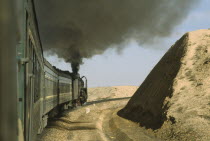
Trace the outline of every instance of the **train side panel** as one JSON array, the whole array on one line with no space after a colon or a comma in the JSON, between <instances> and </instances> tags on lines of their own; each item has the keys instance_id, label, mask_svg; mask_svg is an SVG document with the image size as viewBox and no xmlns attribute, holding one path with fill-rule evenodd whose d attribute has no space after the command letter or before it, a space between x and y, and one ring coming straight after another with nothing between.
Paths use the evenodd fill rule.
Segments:
<instances>
[{"instance_id":1,"label":"train side panel","mask_svg":"<svg viewBox=\"0 0 210 141\"><path fill-rule=\"evenodd\" d=\"M43 108L41 98L42 100L43 94L43 88L44 82L41 80L43 80L44 70L43 57L41 43L39 36L36 18L36 15L34 7L33 1L28 1L27 3L26 18L26 35L25 46L26 44L25 57L27 58L24 58L22 64L25 65L25 80L24 78L25 84L25 90L24 99L25 103L24 114L25 118L24 119L24 126L25 140L27 141L36 140L36 137L39 132L42 125L41 120L42 122L42 114Z\"/></svg>"},{"instance_id":2,"label":"train side panel","mask_svg":"<svg viewBox=\"0 0 210 141\"><path fill-rule=\"evenodd\" d=\"M18 114L20 123L21 131L18 132L23 132L25 141L35 141L38 134L42 132L43 128L46 126L48 117L50 117L51 113L57 112L61 107L71 104L75 99L75 101L79 99L80 93L79 78L74 78L74 82L69 72L61 71L61 74L58 73L56 69L49 64L45 62L43 55L42 45L40 39L35 10L33 0L23 0L21 4L24 7L22 11L21 25L22 29L20 35L21 33L21 39L19 44L17 50L18 55L16 56L18 60L18 85Z\"/></svg>"},{"instance_id":3,"label":"train side panel","mask_svg":"<svg viewBox=\"0 0 210 141\"><path fill-rule=\"evenodd\" d=\"M58 105L58 74L51 69L53 68L49 68L51 67L45 65L45 91L45 95L43 99L44 106L43 104L44 110L44 114L43 112L44 116L46 114Z\"/></svg>"},{"instance_id":4,"label":"train side panel","mask_svg":"<svg viewBox=\"0 0 210 141\"><path fill-rule=\"evenodd\" d=\"M66 102L71 103L72 99L72 80L71 78L67 78L65 77L59 76L59 104L68 103Z\"/></svg>"}]
</instances>

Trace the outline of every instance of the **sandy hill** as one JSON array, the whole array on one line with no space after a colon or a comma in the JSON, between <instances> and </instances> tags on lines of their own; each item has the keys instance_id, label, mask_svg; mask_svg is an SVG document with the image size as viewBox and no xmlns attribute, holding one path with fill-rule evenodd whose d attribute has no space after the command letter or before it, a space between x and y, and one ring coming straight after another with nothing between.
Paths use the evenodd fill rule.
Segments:
<instances>
[{"instance_id":1,"label":"sandy hill","mask_svg":"<svg viewBox=\"0 0 210 141\"><path fill-rule=\"evenodd\" d=\"M147 77L143 83L138 89L124 108L118 112L120 116L139 123L146 128L159 129L154 132L158 132L157 136L161 136L167 140L210 140L210 30L199 30L187 33L171 47L154 68Z\"/></svg>"},{"instance_id":2,"label":"sandy hill","mask_svg":"<svg viewBox=\"0 0 210 141\"><path fill-rule=\"evenodd\" d=\"M88 102L100 100L109 99L119 98L126 97L130 97L134 94L138 87L136 86L113 86L111 87L103 87L89 88L88 91Z\"/></svg>"}]
</instances>

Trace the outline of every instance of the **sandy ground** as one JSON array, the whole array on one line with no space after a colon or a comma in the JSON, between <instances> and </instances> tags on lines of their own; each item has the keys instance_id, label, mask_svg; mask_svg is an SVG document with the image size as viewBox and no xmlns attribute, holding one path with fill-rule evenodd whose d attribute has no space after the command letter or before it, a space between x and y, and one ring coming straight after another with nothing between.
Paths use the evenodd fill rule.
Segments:
<instances>
[{"instance_id":1,"label":"sandy ground","mask_svg":"<svg viewBox=\"0 0 210 141\"><path fill-rule=\"evenodd\" d=\"M149 134L144 131L145 129L139 127L139 125L137 124L117 116L117 111L125 106L130 97L131 97L138 87L134 86L116 86L112 87L89 88L89 98L88 103L84 106L65 112L62 117L51 120L46 128L42 134L38 137L38 141L113 141L142 140L147 141L153 140L157 140L153 134ZM139 132L132 132L137 131Z\"/></svg>"},{"instance_id":2,"label":"sandy ground","mask_svg":"<svg viewBox=\"0 0 210 141\"><path fill-rule=\"evenodd\" d=\"M88 91L89 95L88 100L88 102L92 101L96 101L105 99L116 98L126 97L130 97L134 94L138 87L136 86L114 86L110 87L105 87L89 88Z\"/></svg>"},{"instance_id":3,"label":"sandy ground","mask_svg":"<svg viewBox=\"0 0 210 141\"><path fill-rule=\"evenodd\" d=\"M95 104L91 103L93 104L87 106L79 107L76 109L67 113L62 117L53 121L50 122L48 126L44 131L40 140L45 141L105 141L109 140L109 136L107 136L103 129L104 119L110 118L111 113L110 112L117 108L121 107L126 104L127 100L116 100L118 101L113 101L103 102Z\"/></svg>"},{"instance_id":4,"label":"sandy ground","mask_svg":"<svg viewBox=\"0 0 210 141\"><path fill-rule=\"evenodd\" d=\"M186 34L172 46L150 73L131 99L125 107L118 114L123 117L139 123L142 126L155 129L155 131L147 130L156 134L156 136L164 140L183 140L210 141L210 69L210 30L201 30L190 32Z\"/></svg>"}]
</instances>

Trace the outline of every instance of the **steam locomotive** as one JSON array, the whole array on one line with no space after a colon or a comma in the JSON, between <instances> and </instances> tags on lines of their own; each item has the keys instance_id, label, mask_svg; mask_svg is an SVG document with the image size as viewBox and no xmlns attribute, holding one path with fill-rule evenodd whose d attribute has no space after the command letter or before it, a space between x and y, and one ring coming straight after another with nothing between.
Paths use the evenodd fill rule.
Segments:
<instances>
[{"instance_id":1,"label":"steam locomotive","mask_svg":"<svg viewBox=\"0 0 210 141\"><path fill-rule=\"evenodd\" d=\"M67 71L63 71L51 65L44 57L39 32L34 4L33 0L21 0L17 2L19 6L17 16L19 17L15 19L12 18L13 14L8 15L8 19L14 20L13 26L18 25L15 35L11 33L10 38L15 37L12 39L18 39L18 44L14 46L5 40L2 45L9 44L8 46L2 46L2 50L1 55L4 56L10 49L10 56L6 56L9 65L4 65L0 64L3 73L4 72L11 69L10 74L7 79L12 80L10 84L4 79L5 91L9 91L7 95L11 95L10 100L5 93L3 105L5 111L4 114L5 114L1 120L1 132L0 140L7 140L32 141L36 140L37 134L40 134L46 126L49 118L54 116L64 109L67 109L79 105L83 105L87 100L87 80L85 76L81 77L79 73L75 72L71 73ZM3 12L11 12L10 4L17 3L13 0L7 0L3 2L6 4ZM15 88L11 91L7 90L8 87ZM3 19L1 19L4 16L0 16L0 23ZM8 67L12 65L17 67ZM16 53L16 56L11 54ZM7 111L8 108L12 111ZM2 92L1 94L1 100L2 98Z\"/></svg>"}]
</instances>

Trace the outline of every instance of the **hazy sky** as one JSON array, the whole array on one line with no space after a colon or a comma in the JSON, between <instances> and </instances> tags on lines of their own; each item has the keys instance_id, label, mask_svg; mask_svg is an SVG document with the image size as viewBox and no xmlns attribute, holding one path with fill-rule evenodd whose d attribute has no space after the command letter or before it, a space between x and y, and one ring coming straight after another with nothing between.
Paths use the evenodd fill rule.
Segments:
<instances>
[{"instance_id":1,"label":"hazy sky","mask_svg":"<svg viewBox=\"0 0 210 141\"><path fill-rule=\"evenodd\" d=\"M84 60L84 64L80 67L80 74L85 75L88 79L88 86L91 87L107 86L128 85L134 85L139 86L144 80L148 74L154 66L166 52L170 46L174 44L176 40L178 40L185 32L201 29L205 29L210 28L210 0L202 0L202 2L195 7L197 8L192 9L190 13L182 23L176 27L171 36L160 40L154 45L156 49L148 47L147 48L139 46L135 41L131 41L124 50L120 53L112 49L107 50L103 55L95 55L92 59ZM55 56L46 56L47 60L52 64L63 70L71 70L71 65L66 63L61 59L59 59Z\"/></svg>"}]
</instances>

